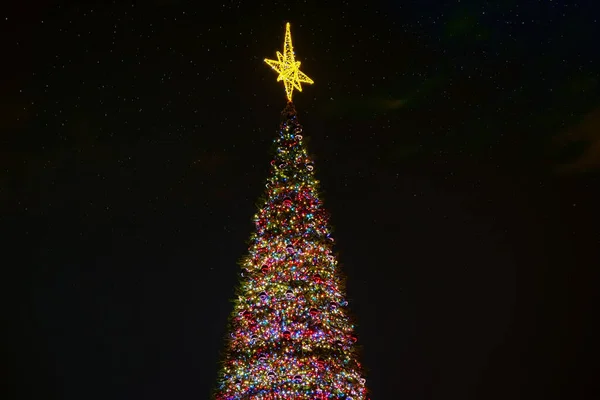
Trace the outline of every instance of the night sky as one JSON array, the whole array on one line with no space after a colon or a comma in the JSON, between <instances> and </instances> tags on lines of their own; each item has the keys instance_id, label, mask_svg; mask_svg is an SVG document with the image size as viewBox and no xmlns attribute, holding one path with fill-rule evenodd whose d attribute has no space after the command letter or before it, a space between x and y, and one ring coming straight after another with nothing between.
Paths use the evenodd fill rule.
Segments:
<instances>
[{"instance_id":1,"label":"night sky","mask_svg":"<svg viewBox=\"0 0 600 400\"><path fill-rule=\"evenodd\" d=\"M286 20L291 23L294 46L303 71L316 82L293 96L333 227L342 270L348 279L348 297L355 319L372 400L419 399L588 399L598 360L591 356L594 285L599 258L600 150L600 4L594 1L430 1L288 1L268 2L229 0L212 3L158 0L142 2L17 2L0 11L2 66L0 93L0 215L5 328L0 379L9 399L208 399L214 386L239 270L236 263L245 253L258 200L262 194L285 96L283 86L263 60L282 48Z\"/></svg>"}]
</instances>

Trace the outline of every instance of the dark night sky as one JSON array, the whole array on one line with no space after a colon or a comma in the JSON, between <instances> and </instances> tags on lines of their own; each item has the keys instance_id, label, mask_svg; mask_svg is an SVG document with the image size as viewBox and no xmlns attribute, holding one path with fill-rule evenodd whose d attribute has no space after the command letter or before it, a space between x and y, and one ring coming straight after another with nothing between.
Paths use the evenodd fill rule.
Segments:
<instances>
[{"instance_id":1,"label":"dark night sky","mask_svg":"<svg viewBox=\"0 0 600 400\"><path fill-rule=\"evenodd\" d=\"M600 5L593 1L396 1L342 2L310 1L248 2L224 0L204 9L201 1L154 1L136 4L22 2L0 11L3 74L0 90L0 221L4 235L2 264L8 338L4 340L2 386L17 399L206 399L214 385L238 270L236 262L244 254L258 197L262 194L270 160L269 150L285 103L283 87L262 60L281 48L285 21L290 21L298 59L315 84L294 97L322 186L322 196L329 209L343 272L347 275L350 306L355 315L372 399L589 399L593 372L583 366L592 358L592 288L599 260L600 108L600 58L598 49Z\"/></svg>"}]
</instances>

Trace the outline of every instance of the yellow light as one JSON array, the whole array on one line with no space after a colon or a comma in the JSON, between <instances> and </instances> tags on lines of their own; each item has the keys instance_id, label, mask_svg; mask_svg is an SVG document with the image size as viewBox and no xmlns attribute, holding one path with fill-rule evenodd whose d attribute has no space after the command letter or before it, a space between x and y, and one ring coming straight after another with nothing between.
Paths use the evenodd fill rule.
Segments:
<instances>
[{"instance_id":1,"label":"yellow light","mask_svg":"<svg viewBox=\"0 0 600 400\"><path fill-rule=\"evenodd\" d=\"M313 84L315 82L298 69L301 63L295 59L292 43L290 28L290 23L287 23L284 44L283 54L277 51L276 53L278 60L265 59L264 61L276 71L279 75L276 81L281 81L283 80L288 101L292 102L292 95L294 88L301 92L302 90L301 83Z\"/></svg>"}]
</instances>

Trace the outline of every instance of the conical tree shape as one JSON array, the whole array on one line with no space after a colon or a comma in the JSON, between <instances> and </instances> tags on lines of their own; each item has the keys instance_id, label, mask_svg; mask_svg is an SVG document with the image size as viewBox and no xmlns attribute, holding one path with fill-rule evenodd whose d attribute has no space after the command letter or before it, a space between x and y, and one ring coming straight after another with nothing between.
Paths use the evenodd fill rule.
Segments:
<instances>
[{"instance_id":1,"label":"conical tree shape","mask_svg":"<svg viewBox=\"0 0 600 400\"><path fill-rule=\"evenodd\" d=\"M365 381L362 377L360 364L356 359L354 328L347 314L342 284L332 246L327 215L319 199L313 164L307 154L293 104L289 102L283 112L279 134L275 141L276 151L266 189L265 203L255 216L256 232L252 235L249 254L242 262L242 280L231 322L231 332L216 395L218 400L265 399L332 399L361 400L366 398Z\"/></svg>"}]
</instances>

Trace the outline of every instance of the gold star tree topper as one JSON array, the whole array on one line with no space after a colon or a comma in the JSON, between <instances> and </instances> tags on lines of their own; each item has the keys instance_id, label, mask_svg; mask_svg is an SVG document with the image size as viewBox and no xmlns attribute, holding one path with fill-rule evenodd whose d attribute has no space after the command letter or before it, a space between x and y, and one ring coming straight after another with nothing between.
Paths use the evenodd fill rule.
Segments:
<instances>
[{"instance_id":1,"label":"gold star tree topper","mask_svg":"<svg viewBox=\"0 0 600 400\"><path fill-rule=\"evenodd\" d=\"M284 81L284 84L288 101L292 102L292 95L294 88L301 92L302 90L301 83L313 84L314 82L305 74L299 70L301 62L295 60L295 54L293 50L290 28L290 23L287 23L284 44L283 54L277 51L277 60L265 59L264 61L279 74L276 81Z\"/></svg>"}]
</instances>

